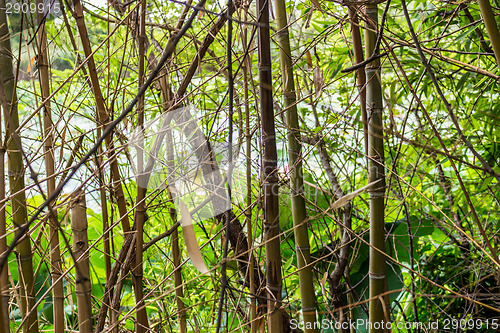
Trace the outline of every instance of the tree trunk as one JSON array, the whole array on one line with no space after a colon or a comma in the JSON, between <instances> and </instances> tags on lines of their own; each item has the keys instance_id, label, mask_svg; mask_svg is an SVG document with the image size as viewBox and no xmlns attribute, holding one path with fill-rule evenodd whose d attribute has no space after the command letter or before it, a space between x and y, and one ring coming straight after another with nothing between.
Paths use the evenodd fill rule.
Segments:
<instances>
[{"instance_id":1,"label":"tree trunk","mask_svg":"<svg viewBox=\"0 0 500 333\"><path fill-rule=\"evenodd\" d=\"M380 62L377 58L366 66L367 95L368 129L368 160L368 183L379 181L369 190L370 206L370 247L369 270L369 295L371 300L369 306L370 333L385 332L383 328L376 326L389 320L383 315L390 310L385 303L384 298L379 296L387 290L386 273L385 246L384 216L385 182L384 155L382 114L383 108L381 82ZM374 51L377 34L378 12L377 5L366 5L366 13L368 21L365 31L365 54L366 58L370 57Z\"/></svg>"},{"instance_id":2,"label":"tree trunk","mask_svg":"<svg viewBox=\"0 0 500 333\"><path fill-rule=\"evenodd\" d=\"M317 332L316 325L316 300L313 282L309 240L304 192L302 162L303 158L302 153L300 137L300 131L297 112L295 86L293 68L291 54L286 5L284 0L275 0L276 15L276 19L278 27L278 44L280 51L280 60L282 75L282 85L284 100L284 106L286 110L289 166L291 174L290 183L292 214L296 247L297 262L300 290L305 331L307 333L312 333Z\"/></svg>"},{"instance_id":3,"label":"tree trunk","mask_svg":"<svg viewBox=\"0 0 500 333\"><path fill-rule=\"evenodd\" d=\"M16 84L13 72L12 56L10 42L10 35L8 27L5 9L6 5L4 0L0 0L0 76L2 86L1 91L4 101L4 118L6 130L6 146L8 154L8 167L10 192L15 193L11 198L12 218L14 226L18 231L19 227L27 222L27 216L26 195L24 191L25 185L21 141L19 135L15 132L19 126L19 121L16 90ZM31 238L28 236L22 239L16 246L18 254L18 266L20 279L21 311L23 317L29 316L23 325L23 332L28 333L34 333L38 332L38 323L37 312L35 306L33 266L32 261Z\"/></svg>"},{"instance_id":4,"label":"tree trunk","mask_svg":"<svg viewBox=\"0 0 500 333\"><path fill-rule=\"evenodd\" d=\"M265 0L257 0L257 7L258 21L260 25L258 29L259 77L262 142L262 169L263 193L264 222L266 261L266 276L268 327L268 332L282 332L283 328L281 301L281 295L282 289L279 217L277 157L272 89L272 79L270 45L269 18L269 2Z\"/></svg>"}]
</instances>

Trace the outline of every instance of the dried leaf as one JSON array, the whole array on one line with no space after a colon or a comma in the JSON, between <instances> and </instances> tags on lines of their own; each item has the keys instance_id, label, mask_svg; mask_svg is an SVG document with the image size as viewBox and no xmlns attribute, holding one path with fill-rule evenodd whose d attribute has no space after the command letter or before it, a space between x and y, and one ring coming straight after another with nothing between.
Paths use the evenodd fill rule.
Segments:
<instances>
[{"instance_id":1,"label":"dried leaf","mask_svg":"<svg viewBox=\"0 0 500 333\"><path fill-rule=\"evenodd\" d=\"M207 274L208 270L203 260L199 246L197 242L192 220L188 209L184 202L179 199L179 207L181 214L181 223L185 242L188 255L192 262L195 267L203 274Z\"/></svg>"},{"instance_id":2,"label":"dried leaf","mask_svg":"<svg viewBox=\"0 0 500 333\"><path fill-rule=\"evenodd\" d=\"M319 66L314 67L313 78L315 90L315 94L316 98L318 97L321 92L322 86L323 86L323 82L321 76L321 72Z\"/></svg>"},{"instance_id":3,"label":"dried leaf","mask_svg":"<svg viewBox=\"0 0 500 333\"><path fill-rule=\"evenodd\" d=\"M380 181L381 179L374 181L359 189L345 195L341 198L334 202L329 208L329 210L333 210L341 207L345 205L349 202L354 198L372 186Z\"/></svg>"},{"instance_id":4,"label":"dried leaf","mask_svg":"<svg viewBox=\"0 0 500 333\"><path fill-rule=\"evenodd\" d=\"M320 282L321 291L324 298L325 296L325 300L328 296L328 295L326 291L326 284L328 276L328 272L325 272L322 279L318 282Z\"/></svg>"},{"instance_id":5,"label":"dried leaf","mask_svg":"<svg viewBox=\"0 0 500 333\"><path fill-rule=\"evenodd\" d=\"M311 0L311 2L314 6L317 9L321 11L321 6L318 0Z\"/></svg>"},{"instance_id":6,"label":"dried leaf","mask_svg":"<svg viewBox=\"0 0 500 333\"><path fill-rule=\"evenodd\" d=\"M308 66L308 69L312 69L313 68L312 57L310 52L308 51L306 51L306 62Z\"/></svg>"}]
</instances>

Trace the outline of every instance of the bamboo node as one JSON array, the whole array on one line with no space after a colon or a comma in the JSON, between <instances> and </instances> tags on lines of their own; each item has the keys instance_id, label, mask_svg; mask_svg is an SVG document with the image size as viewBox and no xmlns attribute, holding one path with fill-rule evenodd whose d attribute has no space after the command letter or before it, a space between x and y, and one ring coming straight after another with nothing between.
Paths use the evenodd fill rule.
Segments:
<instances>
[{"instance_id":1,"label":"bamboo node","mask_svg":"<svg viewBox=\"0 0 500 333\"><path fill-rule=\"evenodd\" d=\"M264 228L266 232L267 232L272 229L279 228L279 223L269 223L265 221L264 222Z\"/></svg>"},{"instance_id":2,"label":"bamboo node","mask_svg":"<svg viewBox=\"0 0 500 333\"><path fill-rule=\"evenodd\" d=\"M276 286L268 285L267 284L266 289L269 289L271 291L280 291L282 290L282 286Z\"/></svg>"},{"instance_id":3,"label":"bamboo node","mask_svg":"<svg viewBox=\"0 0 500 333\"><path fill-rule=\"evenodd\" d=\"M86 283L84 282L88 282L91 280L87 277L83 277L84 276L80 277L81 278L75 280L75 283L77 284Z\"/></svg>"},{"instance_id":4,"label":"bamboo node","mask_svg":"<svg viewBox=\"0 0 500 333\"><path fill-rule=\"evenodd\" d=\"M365 66L365 71L368 75L372 72L376 72L375 73L381 70L381 65L373 65L373 61Z\"/></svg>"},{"instance_id":5,"label":"bamboo node","mask_svg":"<svg viewBox=\"0 0 500 333\"><path fill-rule=\"evenodd\" d=\"M379 191L379 189L377 189L370 192L369 190L369 197L370 199L375 198L385 197L385 191Z\"/></svg>"},{"instance_id":6,"label":"bamboo node","mask_svg":"<svg viewBox=\"0 0 500 333\"><path fill-rule=\"evenodd\" d=\"M345 6L353 6L372 5L376 5L384 2L387 0L342 0L338 1L333 1Z\"/></svg>"},{"instance_id":7,"label":"bamboo node","mask_svg":"<svg viewBox=\"0 0 500 333\"><path fill-rule=\"evenodd\" d=\"M19 254L18 257L20 261L32 260L32 254L30 253L28 254Z\"/></svg>"},{"instance_id":8,"label":"bamboo node","mask_svg":"<svg viewBox=\"0 0 500 333\"><path fill-rule=\"evenodd\" d=\"M303 307L302 309L302 313L315 312L316 310L316 306L309 306L307 307Z\"/></svg>"},{"instance_id":9,"label":"bamboo node","mask_svg":"<svg viewBox=\"0 0 500 333\"><path fill-rule=\"evenodd\" d=\"M279 38L279 37L288 36L289 34L288 28L286 27L282 29L275 33L275 36Z\"/></svg>"},{"instance_id":10,"label":"bamboo node","mask_svg":"<svg viewBox=\"0 0 500 333\"><path fill-rule=\"evenodd\" d=\"M380 274L369 272L369 277L370 279L379 280L383 280L387 277L386 276L385 274Z\"/></svg>"},{"instance_id":11,"label":"bamboo node","mask_svg":"<svg viewBox=\"0 0 500 333\"><path fill-rule=\"evenodd\" d=\"M24 170L9 170L8 172L8 176L11 177L17 178L23 175L24 175ZM11 150L11 152L14 152L14 150ZM16 149L15 151L17 151Z\"/></svg>"}]
</instances>

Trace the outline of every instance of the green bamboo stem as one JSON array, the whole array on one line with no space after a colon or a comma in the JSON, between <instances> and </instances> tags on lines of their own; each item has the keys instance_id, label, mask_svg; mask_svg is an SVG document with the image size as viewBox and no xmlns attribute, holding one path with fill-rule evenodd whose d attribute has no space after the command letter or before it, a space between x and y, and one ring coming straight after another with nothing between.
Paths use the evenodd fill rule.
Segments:
<instances>
[{"instance_id":1,"label":"green bamboo stem","mask_svg":"<svg viewBox=\"0 0 500 333\"><path fill-rule=\"evenodd\" d=\"M78 317L79 329L80 333L91 333L93 330L92 319L91 296L91 286L89 260L88 247L88 238L87 231L88 225L86 211L86 201L84 192L75 193L75 197L71 211L71 227L73 235L73 254L76 259L75 266L75 290L77 298Z\"/></svg>"},{"instance_id":2,"label":"green bamboo stem","mask_svg":"<svg viewBox=\"0 0 500 333\"><path fill-rule=\"evenodd\" d=\"M47 99L50 95L49 70L49 65L47 47L47 40L44 13L37 10L37 20L40 27L38 34L39 38L38 65L39 77L42 101L44 102L43 111L44 139L43 147L45 164L47 179L47 195L50 196L54 191L56 186L55 181L55 169L53 140L53 130L50 101ZM61 258L58 233L59 225L56 208L54 207L54 203L51 203L51 213L49 217L50 260L51 264L51 277L53 285L53 309L54 333L60 333L64 332L64 293L62 280L60 277L62 273L61 264ZM43 1L37 0L37 8L43 5Z\"/></svg>"},{"instance_id":3,"label":"green bamboo stem","mask_svg":"<svg viewBox=\"0 0 500 333\"><path fill-rule=\"evenodd\" d=\"M381 82L380 60L377 59L367 64L365 69L366 73L367 110L369 119L368 126L368 183L379 181L375 186L369 189L370 207L370 247L369 270L369 294L370 298L369 309L370 333L386 332L379 324L389 321L384 314L388 309L382 297L378 297L387 290L386 279L386 263L385 256L380 252L385 252L384 208L385 190L385 179L383 133L382 116L383 108ZM365 34L365 57L369 57L373 54L377 37L376 29L378 21L378 12L377 5L366 5L367 27Z\"/></svg>"},{"instance_id":4,"label":"green bamboo stem","mask_svg":"<svg viewBox=\"0 0 500 333\"><path fill-rule=\"evenodd\" d=\"M19 120L17 103L16 86L13 69L9 30L5 10L6 6L4 0L0 0L0 78L2 81L2 87L1 91L4 101L4 116L6 136L7 140L5 144L7 149L9 181L10 189L11 193L15 193L11 198L12 218L14 226L18 231L19 227L27 222L27 215L26 196L24 190L25 186L24 173L24 168L21 149L21 140L16 131L19 126ZM16 247L18 254L18 265L20 280L20 284L21 312L23 317L29 317L23 324L23 332L28 333L34 333L38 332L38 321L37 312L35 307L33 265L32 260L31 240L29 236L18 243Z\"/></svg>"},{"instance_id":5,"label":"green bamboo stem","mask_svg":"<svg viewBox=\"0 0 500 333\"><path fill-rule=\"evenodd\" d=\"M487 32L489 36L498 65L500 66L500 34L489 0L478 0L479 7L486 27Z\"/></svg>"},{"instance_id":6,"label":"green bamboo stem","mask_svg":"<svg viewBox=\"0 0 500 333\"><path fill-rule=\"evenodd\" d=\"M262 166L264 222L266 262L266 276L268 327L268 332L282 332L283 328L281 302L282 283L281 274L281 257L280 248L279 225L278 179L277 170L277 156L272 89L272 78L270 44L269 13L269 2L265 0L257 0L258 23L260 24L258 31L259 77L262 142Z\"/></svg>"},{"instance_id":7,"label":"green bamboo stem","mask_svg":"<svg viewBox=\"0 0 500 333\"><path fill-rule=\"evenodd\" d=\"M297 264L300 290L305 331L307 333L313 333L317 332L316 326L316 300L312 275L309 239L307 223L306 208L304 196L304 191L302 161L303 160L297 109L297 102L291 53L286 5L284 0L275 0L276 19L278 30L277 38L280 51L280 60L282 75L282 85L287 123L288 152L290 171L290 188L291 194L292 216L294 228L294 235L296 246Z\"/></svg>"}]
</instances>

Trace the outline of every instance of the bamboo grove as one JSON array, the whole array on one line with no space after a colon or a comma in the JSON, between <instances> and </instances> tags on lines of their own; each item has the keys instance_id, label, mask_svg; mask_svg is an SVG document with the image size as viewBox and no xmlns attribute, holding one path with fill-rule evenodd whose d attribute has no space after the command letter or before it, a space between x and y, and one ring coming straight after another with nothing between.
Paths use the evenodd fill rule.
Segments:
<instances>
[{"instance_id":1,"label":"bamboo grove","mask_svg":"<svg viewBox=\"0 0 500 333\"><path fill-rule=\"evenodd\" d=\"M500 222L500 105L499 101L500 61L500 5L497 0L460 1L400 0L286 1L282 0L164 1L0 0L0 332L307 332L496 332L500 327L500 258L498 253Z\"/></svg>"}]
</instances>

